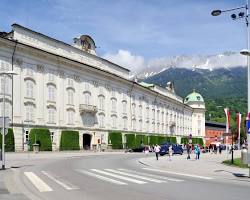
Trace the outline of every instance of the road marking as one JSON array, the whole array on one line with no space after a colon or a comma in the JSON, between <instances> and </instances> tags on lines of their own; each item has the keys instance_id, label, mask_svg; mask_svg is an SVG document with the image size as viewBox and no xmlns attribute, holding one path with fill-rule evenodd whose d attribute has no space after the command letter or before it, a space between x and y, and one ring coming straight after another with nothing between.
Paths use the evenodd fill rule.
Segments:
<instances>
[{"instance_id":1,"label":"road marking","mask_svg":"<svg viewBox=\"0 0 250 200\"><path fill-rule=\"evenodd\" d=\"M46 192L53 191L49 186L36 175L32 172L24 172L24 174L33 184L40 192Z\"/></svg>"},{"instance_id":2,"label":"road marking","mask_svg":"<svg viewBox=\"0 0 250 200\"><path fill-rule=\"evenodd\" d=\"M104 169L107 171L112 172L114 173L123 175L132 177L144 180L153 182L158 183L163 183L167 181L164 181L151 178L138 175L126 173L127 172L123 172L111 169Z\"/></svg>"},{"instance_id":3,"label":"road marking","mask_svg":"<svg viewBox=\"0 0 250 200\"><path fill-rule=\"evenodd\" d=\"M146 184L147 182L142 181L126 177L115 174L100 170L96 169L91 169L92 171L103 174L109 176L124 180L131 182L133 182L139 184Z\"/></svg>"},{"instance_id":4,"label":"road marking","mask_svg":"<svg viewBox=\"0 0 250 200\"><path fill-rule=\"evenodd\" d=\"M90 176L100 179L106 181L116 184L121 185L126 185L128 184L120 181L119 181L106 177L96 174L86 171L82 170L76 170L79 171L81 173L83 173Z\"/></svg>"},{"instance_id":5,"label":"road marking","mask_svg":"<svg viewBox=\"0 0 250 200\"><path fill-rule=\"evenodd\" d=\"M55 175L53 175L50 173L46 171L41 171L42 173L55 182L67 190L72 190L79 189L79 188L69 183L66 183L66 181L61 179L62 178L55 177Z\"/></svg>"},{"instance_id":6,"label":"road marking","mask_svg":"<svg viewBox=\"0 0 250 200\"><path fill-rule=\"evenodd\" d=\"M183 182L184 180L172 178L169 178L164 176L160 176L158 175L145 173L132 170L124 169L122 168L117 170L124 171L134 173L141 175L147 176L160 179L171 181L176 182Z\"/></svg>"},{"instance_id":7,"label":"road marking","mask_svg":"<svg viewBox=\"0 0 250 200\"><path fill-rule=\"evenodd\" d=\"M143 168L141 169L152 171L165 173L178 175L190 177L196 178L210 180L215 178L210 177L202 176L191 174L187 174L175 172L163 170L150 168Z\"/></svg>"}]
</instances>

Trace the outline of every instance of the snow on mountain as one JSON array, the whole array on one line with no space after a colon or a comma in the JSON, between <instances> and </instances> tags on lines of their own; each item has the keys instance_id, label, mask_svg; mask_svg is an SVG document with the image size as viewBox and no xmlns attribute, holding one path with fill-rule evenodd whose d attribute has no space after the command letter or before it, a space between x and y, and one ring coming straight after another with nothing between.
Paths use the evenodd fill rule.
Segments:
<instances>
[{"instance_id":1,"label":"snow on mountain","mask_svg":"<svg viewBox=\"0 0 250 200\"><path fill-rule=\"evenodd\" d=\"M175 56L171 57L155 58L148 61L147 66L148 67L141 68L139 71L135 72L132 71L132 74L136 75L137 77L142 79L145 78L152 76L172 67L175 68L186 68L194 71L197 69L207 69L211 71L218 68L225 68L229 70L233 67L242 66L246 66L246 58L238 53L232 52L224 52L223 54L213 55L203 56L205 55L185 56L187 55Z\"/></svg>"}]
</instances>

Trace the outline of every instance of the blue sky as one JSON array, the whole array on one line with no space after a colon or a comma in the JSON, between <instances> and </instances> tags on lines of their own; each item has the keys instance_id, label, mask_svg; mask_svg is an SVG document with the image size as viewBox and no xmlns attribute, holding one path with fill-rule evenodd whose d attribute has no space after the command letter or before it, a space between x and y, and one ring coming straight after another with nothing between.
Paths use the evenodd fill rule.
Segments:
<instances>
[{"instance_id":1,"label":"blue sky","mask_svg":"<svg viewBox=\"0 0 250 200\"><path fill-rule=\"evenodd\" d=\"M234 21L230 19L230 14L224 14L218 17L212 17L210 13L213 9L220 8L229 8L244 5L245 0L1 0L0 7L0 31L10 31L12 23L17 23L67 43L72 43L72 38L82 34L87 34L93 37L98 48L97 49L98 54L107 58L124 53L131 57L133 63L133 58L145 61L157 58L180 55L205 55L218 54L227 51L239 51L246 47L244 20L240 20Z\"/></svg>"}]
</instances>

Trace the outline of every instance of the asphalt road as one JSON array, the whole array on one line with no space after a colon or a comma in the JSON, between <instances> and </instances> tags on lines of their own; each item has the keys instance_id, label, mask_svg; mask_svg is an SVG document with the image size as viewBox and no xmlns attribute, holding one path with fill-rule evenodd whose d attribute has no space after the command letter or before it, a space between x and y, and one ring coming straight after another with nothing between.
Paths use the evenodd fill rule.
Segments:
<instances>
[{"instance_id":1,"label":"asphalt road","mask_svg":"<svg viewBox=\"0 0 250 200\"><path fill-rule=\"evenodd\" d=\"M42 199L47 200L81 200L135 200L188 200L186 199L198 200L202 199L207 200L215 199L224 200L233 200L250 199L250 183L248 182L217 179L208 179L201 177L189 177L180 175L168 174L161 171L153 170L147 166L141 164L137 161L143 154L131 154L130 153L118 155L106 155L86 156L82 157L78 156L65 159L44 160L35 165L28 165L18 169L14 169L15 176L14 180L15 184L25 195L34 200Z\"/></svg>"}]
</instances>

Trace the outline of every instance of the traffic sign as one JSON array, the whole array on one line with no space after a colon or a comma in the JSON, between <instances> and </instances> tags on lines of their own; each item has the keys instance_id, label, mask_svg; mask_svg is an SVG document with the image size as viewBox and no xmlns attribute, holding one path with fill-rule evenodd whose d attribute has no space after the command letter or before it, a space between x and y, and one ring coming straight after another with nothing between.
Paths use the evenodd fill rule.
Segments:
<instances>
[{"instance_id":1,"label":"traffic sign","mask_svg":"<svg viewBox=\"0 0 250 200\"><path fill-rule=\"evenodd\" d=\"M5 129L8 129L9 127L10 122L10 118L9 117L5 117ZM0 117L0 127L3 127L3 117ZM5 131L5 135L7 135L8 131Z\"/></svg>"}]
</instances>

